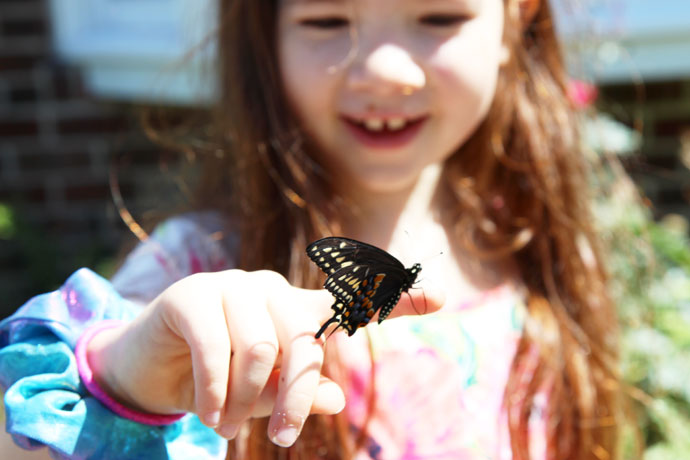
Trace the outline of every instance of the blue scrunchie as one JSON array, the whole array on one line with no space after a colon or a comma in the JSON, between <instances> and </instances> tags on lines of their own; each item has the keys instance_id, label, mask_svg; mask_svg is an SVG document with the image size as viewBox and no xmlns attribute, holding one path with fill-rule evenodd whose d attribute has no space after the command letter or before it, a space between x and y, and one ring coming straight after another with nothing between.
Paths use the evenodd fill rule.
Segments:
<instances>
[{"instance_id":1,"label":"blue scrunchie","mask_svg":"<svg viewBox=\"0 0 690 460\"><path fill-rule=\"evenodd\" d=\"M48 445L54 458L61 459L129 459L220 460L226 457L227 442L208 427L204 426L195 415L189 414L174 424L160 427L143 425L117 416L88 393L80 381L73 349L82 332L91 325L106 319L132 320L140 309L119 295L108 281L87 269L81 269L73 274L59 290L33 298L8 318L0 322L0 388L6 389L4 399L7 418L6 428L18 445L31 450Z\"/></svg>"}]
</instances>

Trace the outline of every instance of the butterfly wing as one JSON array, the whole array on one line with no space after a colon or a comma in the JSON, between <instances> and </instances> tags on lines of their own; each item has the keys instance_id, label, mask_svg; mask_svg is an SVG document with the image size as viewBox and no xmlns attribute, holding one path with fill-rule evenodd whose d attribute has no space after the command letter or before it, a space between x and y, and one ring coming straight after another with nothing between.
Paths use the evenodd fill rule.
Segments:
<instances>
[{"instance_id":1,"label":"butterfly wing","mask_svg":"<svg viewBox=\"0 0 690 460\"><path fill-rule=\"evenodd\" d=\"M362 265L366 266L377 263L382 264L386 266L390 265L404 271L404 266L394 257L385 251L369 244L346 238L338 237L328 237L316 241L310 244L307 248L307 254L326 274L330 275L340 269L356 265Z\"/></svg>"},{"instance_id":2,"label":"butterfly wing","mask_svg":"<svg viewBox=\"0 0 690 460\"><path fill-rule=\"evenodd\" d=\"M376 247L351 239L335 237L329 237L317 241L307 246L307 255L328 275L324 286L336 299L332 307L334 314L322 327L316 335L317 339L331 323L338 322L338 327L344 327L350 336L360 327L365 326L380 309L379 322L386 318L398 301L403 291L407 291L416 278L416 274L411 274L395 257Z\"/></svg>"}]
</instances>

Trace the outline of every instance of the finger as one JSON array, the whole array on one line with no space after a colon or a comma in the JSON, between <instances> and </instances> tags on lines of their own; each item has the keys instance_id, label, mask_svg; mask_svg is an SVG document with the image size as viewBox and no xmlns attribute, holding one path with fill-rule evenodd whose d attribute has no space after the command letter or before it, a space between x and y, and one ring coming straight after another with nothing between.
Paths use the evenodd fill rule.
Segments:
<instances>
[{"instance_id":1,"label":"finger","mask_svg":"<svg viewBox=\"0 0 690 460\"><path fill-rule=\"evenodd\" d=\"M282 359L275 405L268 426L268 437L277 445L287 447L293 444L299 434L312 406L319 383L324 356L323 341L315 339L314 335L319 326L317 313L324 308L318 303L328 299L319 291L297 290L290 287L283 291L274 291L276 295L269 301L269 310L276 326L276 331L281 347ZM302 305L300 314L296 314L286 309Z\"/></svg>"},{"instance_id":2,"label":"finger","mask_svg":"<svg viewBox=\"0 0 690 460\"><path fill-rule=\"evenodd\" d=\"M345 406L345 396L343 391L340 386L333 381L321 375L311 409L309 414L335 414L341 412ZM258 418L270 416L274 408L277 394L280 371L275 369L270 377L251 414L252 418Z\"/></svg>"},{"instance_id":3,"label":"finger","mask_svg":"<svg viewBox=\"0 0 690 460\"><path fill-rule=\"evenodd\" d=\"M406 292L402 294L398 303L394 308L388 317L391 318L408 315L418 315L432 313L439 310L445 304L445 295L441 289L436 285L428 280L421 280L412 287ZM332 318L334 312L331 306L335 301L334 296L326 290L314 290L300 289L305 304L312 305L315 310L315 316L318 320L320 325ZM372 322L378 321L378 312L374 317Z\"/></svg>"},{"instance_id":4,"label":"finger","mask_svg":"<svg viewBox=\"0 0 690 460\"><path fill-rule=\"evenodd\" d=\"M398 303L394 308L388 318L390 318L408 315L416 315L432 313L439 310L445 304L445 295L441 289L433 283L428 280L421 280L408 290L407 293L403 293Z\"/></svg>"},{"instance_id":5,"label":"finger","mask_svg":"<svg viewBox=\"0 0 690 460\"><path fill-rule=\"evenodd\" d=\"M331 293L324 289L308 289L296 288L295 293L299 303L306 308L307 312L312 315L315 322L314 324L316 328L314 332L316 332L321 324L333 315L333 310L331 307L335 301L334 297Z\"/></svg>"},{"instance_id":6,"label":"finger","mask_svg":"<svg viewBox=\"0 0 690 460\"><path fill-rule=\"evenodd\" d=\"M323 349L320 341L315 339L312 331L295 336L283 351L283 358L278 387L275 406L268 425L268 436L276 444L283 447L288 447L294 443L300 432L313 403L320 379L320 372L323 359Z\"/></svg>"},{"instance_id":7,"label":"finger","mask_svg":"<svg viewBox=\"0 0 690 460\"><path fill-rule=\"evenodd\" d=\"M241 423L249 417L273 370L278 354L278 344L272 320L266 308L265 302L260 296L240 301L232 300L237 307L229 310L227 315L230 319L229 328L231 332L233 344L233 355L230 367L230 378L229 395L223 422L218 431L220 435L228 439L234 438L238 431Z\"/></svg>"},{"instance_id":8,"label":"finger","mask_svg":"<svg viewBox=\"0 0 690 460\"><path fill-rule=\"evenodd\" d=\"M209 426L215 426L219 421L222 409L225 403L227 394L231 347L221 296L217 295L217 290L202 288L207 281L197 278L191 282L197 284L196 289L181 289L178 297L183 302L193 302L192 304L203 305L205 314L177 316L176 320L178 329L190 349L193 370L194 386L194 410L200 417L203 422ZM182 298L187 292L194 292L194 297L186 300Z\"/></svg>"},{"instance_id":9,"label":"finger","mask_svg":"<svg viewBox=\"0 0 690 460\"><path fill-rule=\"evenodd\" d=\"M344 393L342 389L337 383L325 377L321 376L310 412L310 414L321 414L330 415L340 413L345 407L346 401Z\"/></svg>"}]
</instances>

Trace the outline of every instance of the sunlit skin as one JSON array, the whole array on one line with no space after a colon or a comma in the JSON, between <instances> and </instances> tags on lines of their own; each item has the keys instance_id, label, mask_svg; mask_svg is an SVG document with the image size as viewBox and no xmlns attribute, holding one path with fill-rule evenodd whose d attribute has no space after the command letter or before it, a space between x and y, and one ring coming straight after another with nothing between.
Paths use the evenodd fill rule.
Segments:
<instances>
[{"instance_id":1,"label":"sunlit skin","mask_svg":"<svg viewBox=\"0 0 690 460\"><path fill-rule=\"evenodd\" d=\"M508 54L502 43L503 0L282 0L279 15L279 58L286 94L303 127L318 148L318 155L330 168L342 191L357 189L371 197L373 193L385 194L410 188L425 167L444 160L467 139L485 116L493 98L499 69ZM388 119L401 117L408 121L419 121L418 131L402 144L389 147L368 145L353 135L349 120L361 120L368 117Z\"/></svg>"}]
</instances>

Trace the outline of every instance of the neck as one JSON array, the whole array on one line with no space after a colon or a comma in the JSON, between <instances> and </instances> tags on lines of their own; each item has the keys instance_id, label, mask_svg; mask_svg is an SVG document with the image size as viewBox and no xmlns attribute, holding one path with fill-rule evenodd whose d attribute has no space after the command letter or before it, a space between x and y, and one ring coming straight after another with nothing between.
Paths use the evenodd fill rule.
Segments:
<instances>
[{"instance_id":1,"label":"neck","mask_svg":"<svg viewBox=\"0 0 690 460\"><path fill-rule=\"evenodd\" d=\"M417 229L432 216L432 211L436 197L436 193L441 173L441 165L433 164L424 169L415 182L404 188L388 192L373 192L350 196L354 204L352 214L346 221L345 231L348 236L384 248L390 247L393 241L399 238L406 239L415 234ZM406 237L403 233L409 233Z\"/></svg>"}]
</instances>

